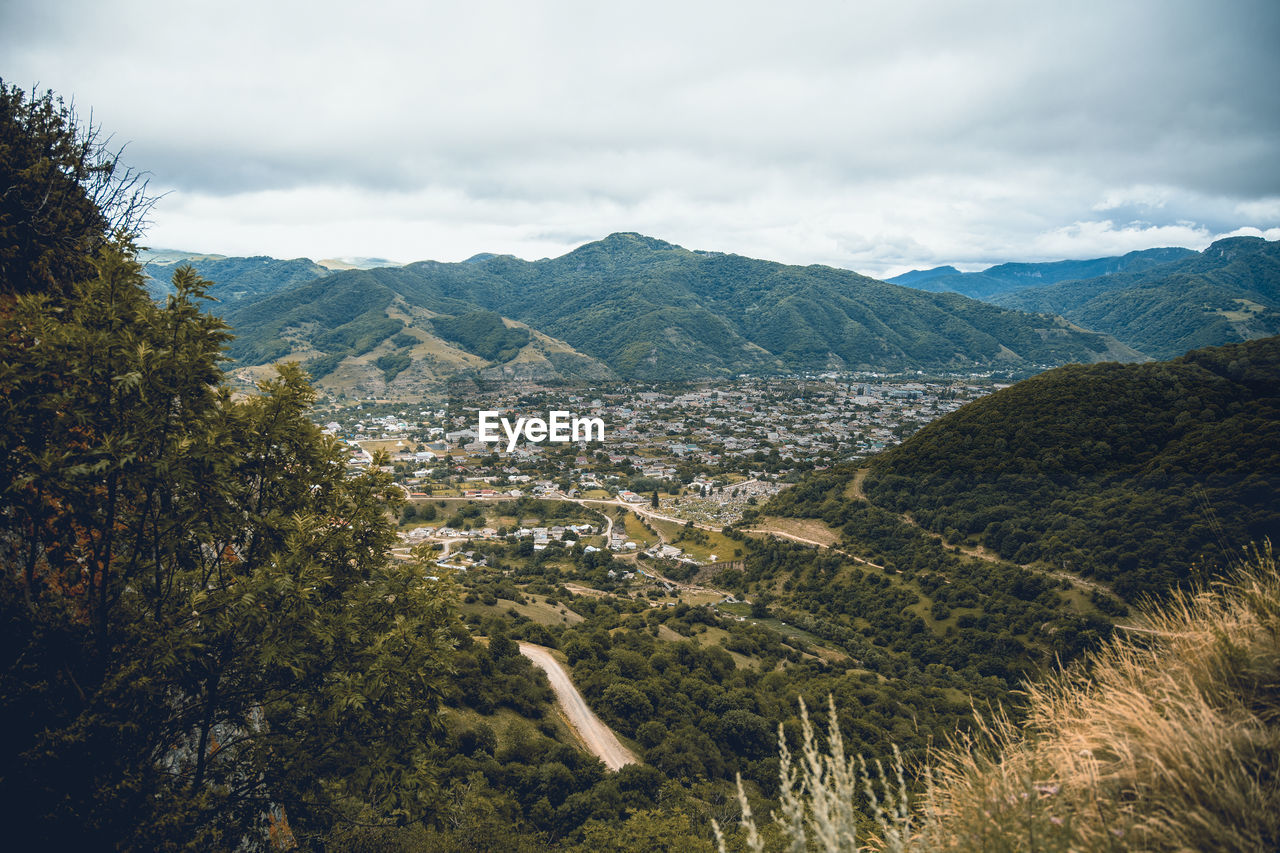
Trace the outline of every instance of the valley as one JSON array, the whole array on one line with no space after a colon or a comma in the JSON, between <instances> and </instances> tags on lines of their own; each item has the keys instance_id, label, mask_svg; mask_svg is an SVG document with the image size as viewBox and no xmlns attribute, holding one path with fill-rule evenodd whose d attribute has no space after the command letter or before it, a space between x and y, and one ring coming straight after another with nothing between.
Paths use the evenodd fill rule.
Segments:
<instances>
[{"instance_id":1,"label":"valley","mask_svg":"<svg viewBox=\"0 0 1280 853\"><path fill-rule=\"evenodd\" d=\"M360 708L383 690L422 689L435 722L416 748L439 790L432 822L403 830L431 849L475 845L563 849L613 831L644 834L677 819L695 841L708 822L739 815L736 779L753 811L773 808L780 794L777 736L798 747L798 698L815 709L831 699L850 754L899 755L915 773L947 739L981 735L973 707L998 708L1016 726L1030 714L1025 687L1125 636L1160 640L1171 632L1133 613L1139 598L1165 595L1209 572L1219 537L1265 537L1275 532L1276 338L1193 352L1172 362L1072 364L1019 380L1007 364L894 371L833 369L658 380L628 379L602 361L591 377L517 369L539 353L549 364L560 343L492 310L435 313L393 296L386 311L328 338L317 320L283 328L291 353L314 360L323 341L340 342L331 371L310 384L299 369L232 364L224 375L232 413L216 429L241 429L262 448L237 464L260 465L307 436L264 494L286 496L294 511L260 516L287 549L324 548L357 510L372 538L316 563L339 567L375 554L387 562L333 611L347 644L363 641L357 623L382 626L354 655L377 663L341 677L358 690L347 711L376 725ZM329 576L316 575L306 588L269 576L246 598L232 585L222 595L251 615L260 600L307 601ZM546 424L598 420L604 433L559 442ZM542 430L485 441L487 423L544 421ZM437 674L423 681L377 650L389 643ZM466 368L432 375L418 363L428 355ZM1205 507L1211 525L1180 524L1194 506ZM326 478L300 489L299 473Z\"/></svg>"},{"instance_id":2,"label":"valley","mask_svg":"<svg viewBox=\"0 0 1280 853\"><path fill-rule=\"evenodd\" d=\"M1280 849L1280 211L1274 100L1276 8L1154 3L953 8L831 2L809 5L430 4L116 8L14 0L0 14L0 251L0 817L14 849L338 853L1032 853Z\"/></svg>"}]
</instances>

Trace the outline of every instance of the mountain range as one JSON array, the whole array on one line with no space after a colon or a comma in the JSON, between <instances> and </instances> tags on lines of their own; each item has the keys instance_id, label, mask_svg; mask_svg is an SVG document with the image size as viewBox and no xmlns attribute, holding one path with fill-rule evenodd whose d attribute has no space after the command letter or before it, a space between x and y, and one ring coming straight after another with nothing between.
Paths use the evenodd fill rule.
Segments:
<instances>
[{"instance_id":1,"label":"mountain range","mask_svg":"<svg viewBox=\"0 0 1280 853\"><path fill-rule=\"evenodd\" d=\"M458 375L487 379L578 382L615 378L653 380L849 369L996 370L1018 376L1068 362L1128 361L1172 357L1195 347L1256 338L1280 331L1280 244L1246 236L1219 240L1203 252L1168 247L1084 261L1002 264L978 273L961 273L950 266L908 273L885 282L827 266L794 266L719 252L693 251L644 235L620 232L552 259L525 261L509 255L481 254L459 263L424 262L337 270L311 261L161 253L149 260L153 292L164 293L163 277L180 261L215 283L209 292L237 335L229 353L240 367L262 366L284 358L301 360L322 385L376 395L414 396Z\"/></svg>"},{"instance_id":2,"label":"mountain range","mask_svg":"<svg viewBox=\"0 0 1280 853\"><path fill-rule=\"evenodd\" d=\"M1152 358L1168 359L1191 349L1265 337L1280 332L1280 242L1244 236L1220 239L1201 252L1178 248L1158 248L1115 257L1036 264L1002 264L979 272L961 273L951 266L907 273L889 281L929 290L957 292L1008 308L1063 317L1078 326L1109 335Z\"/></svg>"},{"instance_id":3,"label":"mountain range","mask_svg":"<svg viewBox=\"0 0 1280 853\"><path fill-rule=\"evenodd\" d=\"M171 290L169 280L174 269L181 265L189 265L203 278L214 282L208 293L225 305L266 295L290 286L312 281L330 274L332 270L307 258L284 260L265 256L243 257L229 257L218 255L199 255L181 252L149 252L142 258L150 291L157 296L167 295Z\"/></svg>"},{"instance_id":4,"label":"mountain range","mask_svg":"<svg viewBox=\"0 0 1280 853\"><path fill-rule=\"evenodd\" d=\"M1127 269L1108 275L1012 291L993 297L992 302L1014 309L1060 315L1086 328L1110 334L1152 358L1171 358L1191 349L1259 338L1280 333L1280 243L1256 237L1236 237L1219 240L1201 252L1140 270Z\"/></svg>"},{"instance_id":5,"label":"mountain range","mask_svg":"<svg viewBox=\"0 0 1280 853\"><path fill-rule=\"evenodd\" d=\"M993 266L979 272L964 273L949 265L926 270L915 270L886 280L893 283L936 292L954 292L987 301L1007 292L1054 284L1059 282L1094 278L1122 272L1136 272L1196 254L1193 250L1181 248L1156 248L1130 253L1122 256L1040 263L1007 263Z\"/></svg>"},{"instance_id":6,"label":"mountain range","mask_svg":"<svg viewBox=\"0 0 1280 853\"><path fill-rule=\"evenodd\" d=\"M650 380L839 369L996 369L1024 373L1071 361L1136 360L1142 355L1105 336L1081 330L1062 320L993 306L952 293L928 293L825 266L793 266L724 253L694 251L638 234L620 232L559 257L532 262L505 255L480 255L459 263L421 262L398 267L334 272L301 284L287 279L293 268L282 268L271 286L218 306L238 334L230 353L240 365L259 365L288 357L300 359L321 381L377 386L379 374L392 392L458 372L543 380L617 377ZM490 353L444 331L444 325L468 316L472 324L495 314L508 329L527 329L530 337L522 347L502 346Z\"/></svg>"}]
</instances>

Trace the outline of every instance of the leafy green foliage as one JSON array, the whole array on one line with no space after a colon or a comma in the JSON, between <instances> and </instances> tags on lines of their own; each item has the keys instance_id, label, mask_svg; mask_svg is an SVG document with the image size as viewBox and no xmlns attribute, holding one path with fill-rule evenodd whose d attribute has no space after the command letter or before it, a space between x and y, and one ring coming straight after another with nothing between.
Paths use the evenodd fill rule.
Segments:
<instances>
[{"instance_id":1,"label":"leafy green foliage","mask_svg":"<svg viewBox=\"0 0 1280 853\"><path fill-rule=\"evenodd\" d=\"M383 355L375 360L375 366L382 371L385 381L390 382L399 374L410 367L413 361L411 356L403 350Z\"/></svg>"},{"instance_id":2,"label":"leafy green foliage","mask_svg":"<svg viewBox=\"0 0 1280 853\"><path fill-rule=\"evenodd\" d=\"M422 566L387 562L394 531L387 510L400 499L389 477L376 472L349 477L341 450L305 416L313 395L302 371L287 366L254 397L233 401L219 367L226 326L198 308L207 286L189 267L174 273L174 294L163 307L150 300L129 249L112 247L95 259L96 277L77 284L63 310L41 297L19 297L0 317L0 515L5 521L0 597L3 659L0 671L0 720L6 729L6 758L0 793L7 822L29 841L57 850L84 846L228 848L262 834L268 814L284 815L299 839L355 817L385 821L422 815L435 793L425 760L432 747L450 641L451 586L426 579Z\"/></svg>"},{"instance_id":3,"label":"leafy green foliage","mask_svg":"<svg viewBox=\"0 0 1280 853\"><path fill-rule=\"evenodd\" d=\"M419 343L419 339L411 335L403 332L392 336L391 341L392 345L398 348L404 348L411 347Z\"/></svg>"},{"instance_id":4,"label":"leafy green foliage","mask_svg":"<svg viewBox=\"0 0 1280 853\"><path fill-rule=\"evenodd\" d=\"M504 363L513 359L532 337L526 328L507 328L499 315L491 311L475 311L455 317L437 317L431 321L433 328L441 338L458 344L465 350L495 363Z\"/></svg>"},{"instance_id":5,"label":"leafy green foliage","mask_svg":"<svg viewBox=\"0 0 1280 853\"><path fill-rule=\"evenodd\" d=\"M120 165L118 155L108 150L95 125L81 125L73 109L51 93L30 96L0 79L0 293L69 293L72 283L93 275L92 256L117 232L133 237L150 204L144 193L145 183L134 172Z\"/></svg>"}]
</instances>

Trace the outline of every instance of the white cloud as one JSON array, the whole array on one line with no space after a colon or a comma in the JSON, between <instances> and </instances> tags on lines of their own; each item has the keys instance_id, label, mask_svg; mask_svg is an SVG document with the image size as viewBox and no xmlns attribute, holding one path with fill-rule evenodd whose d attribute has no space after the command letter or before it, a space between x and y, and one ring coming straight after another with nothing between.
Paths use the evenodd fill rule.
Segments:
<instances>
[{"instance_id":1,"label":"white cloud","mask_svg":"<svg viewBox=\"0 0 1280 853\"><path fill-rule=\"evenodd\" d=\"M1165 207L1173 193L1173 188L1147 185L1138 185L1121 189L1108 190L1104 199L1093 205L1092 210L1101 212L1134 207L1149 210L1159 210Z\"/></svg>"},{"instance_id":2,"label":"white cloud","mask_svg":"<svg viewBox=\"0 0 1280 853\"><path fill-rule=\"evenodd\" d=\"M1087 254L1118 255L1137 250L1155 247L1178 246L1201 250L1212 241L1213 235L1206 229L1193 223L1184 223L1173 225L1155 225L1143 222L1134 222L1118 225L1110 220L1077 221L1035 237L1033 251L1042 257L1079 258L1084 250Z\"/></svg>"},{"instance_id":3,"label":"white cloud","mask_svg":"<svg viewBox=\"0 0 1280 853\"><path fill-rule=\"evenodd\" d=\"M641 7L559 0L537 3L223 3L213 7L131 0L114 4L10 0L0 12L0 43L9 82L36 82L73 96L130 147L128 158L173 192L158 208L149 243L223 252L456 259L483 250L542 256L619 229L641 231L692 247L725 250L799 263L830 263L881 275L915 266L1094 256L1252 228L1266 234L1280 225L1280 89L1265 85L1280 69L1273 41L1280 10L1274 3L1233 0L1224 8L1184 0L1067 4L815 1L795 8L756 0L679 4L657 0Z\"/></svg>"},{"instance_id":4,"label":"white cloud","mask_svg":"<svg viewBox=\"0 0 1280 853\"><path fill-rule=\"evenodd\" d=\"M1217 235L1214 239L1219 239L1227 237L1246 236L1261 237L1269 241L1273 241L1280 240L1280 227L1274 227L1263 230L1252 226L1245 226L1223 234Z\"/></svg>"},{"instance_id":5,"label":"white cloud","mask_svg":"<svg viewBox=\"0 0 1280 853\"><path fill-rule=\"evenodd\" d=\"M1235 211L1238 216L1246 220L1266 222L1280 222L1280 197L1274 197L1254 200L1236 202Z\"/></svg>"}]
</instances>

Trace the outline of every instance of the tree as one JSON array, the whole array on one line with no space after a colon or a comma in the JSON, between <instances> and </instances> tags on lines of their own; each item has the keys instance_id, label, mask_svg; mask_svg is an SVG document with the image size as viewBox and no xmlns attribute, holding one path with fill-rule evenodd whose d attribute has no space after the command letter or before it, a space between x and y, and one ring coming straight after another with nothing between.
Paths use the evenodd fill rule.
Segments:
<instances>
[{"instance_id":1,"label":"tree","mask_svg":"<svg viewBox=\"0 0 1280 853\"><path fill-rule=\"evenodd\" d=\"M348 477L341 449L305 417L315 395L299 368L287 364L252 397L233 399L219 366L229 331L199 307L208 284L187 267L174 274L174 293L162 307L148 298L130 240L101 233L98 253L80 260L93 274L35 289L12 259L50 276L74 273L84 240L72 233L52 234L47 254L32 262L20 242L25 225L0 234L1 289L10 294L0 314L0 725L6 733L0 780L0 813L12 831L40 848L227 848L272 832L304 838L352 818L372 823L405 821L423 813L435 794L425 758L438 730L436 716L454 616L450 581L428 579L425 564L389 562L399 490L378 469ZM69 233L89 221L49 220ZM96 228L108 228L111 211L99 208Z\"/></svg>"},{"instance_id":2,"label":"tree","mask_svg":"<svg viewBox=\"0 0 1280 853\"><path fill-rule=\"evenodd\" d=\"M518 644L509 637L499 624L489 637L489 653L495 661L511 658L519 657L520 653Z\"/></svg>"},{"instance_id":3,"label":"tree","mask_svg":"<svg viewBox=\"0 0 1280 853\"><path fill-rule=\"evenodd\" d=\"M652 494L651 502L651 506L655 509L659 507L659 501L658 492L656 488L655 488Z\"/></svg>"},{"instance_id":4,"label":"tree","mask_svg":"<svg viewBox=\"0 0 1280 853\"><path fill-rule=\"evenodd\" d=\"M578 853L604 851L638 851L642 852L677 850L710 853L714 848L710 841L702 836L702 832L688 812L678 807L673 809L651 809L629 810L625 821L592 819L583 825L581 842L569 849Z\"/></svg>"},{"instance_id":5,"label":"tree","mask_svg":"<svg viewBox=\"0 0 1280 853\"><path fill-rule=\"evenodd\" d=\"M0 79L0 293L67 293L72 283L93 276L92 257L115 235L136 239L151 205L143 175L120 164L120 152L111 150L96 124L81 125L73 108L49 92L30 96Z\"/></svg>"}]
</instances>

